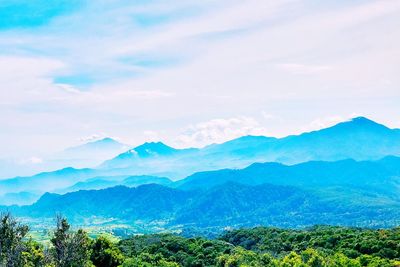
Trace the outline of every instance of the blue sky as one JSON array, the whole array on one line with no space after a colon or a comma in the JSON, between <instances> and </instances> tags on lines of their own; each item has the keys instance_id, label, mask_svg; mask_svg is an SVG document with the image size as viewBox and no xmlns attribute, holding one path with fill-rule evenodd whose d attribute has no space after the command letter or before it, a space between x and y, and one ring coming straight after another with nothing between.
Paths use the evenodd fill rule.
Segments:
<instances>
[{"instance_id":1,"label":"blue sky","mask_svg":"<svg viewBox=\"0 0 400 267\"><path fill-rule=\"evenodd\" d=\"M0 158L35 158L83 142L88 137L112 136L134 146L148 140L161 140L178 147L201 146L214 142L220 142L246 134L279 136L317 129L359 115L366 116L393 127L400 127L400 65L400 1L299 1L293 0L265 1L257 0L187 1L67 0L48 1L40 0L3 0L0 5L0 121L2 128L0 135Z\"/></svg>"},{"instance_id":2,"label":"blue sky","mask_svg":"<svg viewBox=\"0 0 400 267\"><path fill-rule=\"evenodd\" d=\"M2 0L0 4L0 29L5 30L19 28L23 29L44 26L51 22L51 20L63 15L79 10L84 3L84 1L78 0L55 0L51 1L39 0L32 0L28 1L20 0Z\"/></svg>"}]
</instances>

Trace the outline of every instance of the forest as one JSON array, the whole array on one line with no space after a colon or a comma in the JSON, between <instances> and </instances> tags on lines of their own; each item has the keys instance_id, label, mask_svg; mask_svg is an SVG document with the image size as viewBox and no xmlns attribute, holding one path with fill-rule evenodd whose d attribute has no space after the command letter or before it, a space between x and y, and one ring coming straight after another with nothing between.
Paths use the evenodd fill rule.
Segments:
<instances>
[{"instance_id":1,"label":"forest","mask_svg":"<svg viewBox=\"0 0 400 267\"><path fill-rule=\"evenodd\" d=\"M247 266L300 267L335 267L360 266L379 267L400 266L400 228L386 229L371 229L330 226L316 226L305 229L287 229L260 227L244 229L227 230L216 238L196 237L167 233L140 235L135 235L122 240L115 240L103 235L91 239L83 229L73 229L65 217L57 216L55 220L55 227L51 232L49 242L41 243L34 240L29 234L29 227L20 222L9 213L3 213L0 218L0 266L13 267L83 267L111 267L158 266L163 267L188 266L198 266L243 267Z\"/></svg>"}]
</instances>

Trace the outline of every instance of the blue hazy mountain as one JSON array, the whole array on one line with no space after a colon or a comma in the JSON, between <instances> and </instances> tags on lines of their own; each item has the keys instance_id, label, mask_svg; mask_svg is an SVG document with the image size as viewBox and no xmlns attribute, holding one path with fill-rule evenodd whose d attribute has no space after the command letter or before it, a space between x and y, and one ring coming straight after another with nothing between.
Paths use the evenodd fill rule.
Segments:
<instances>
[{"instance_id":1,"label":"blue hazy mountain","mask_svg":"<svg viewBox=\"0 0 400 267\"><path fill-rule=\"evenodd\" d=\"M140 221L143 225L156 221L163 227L172 228L189 226L202 227L229 227L252 226L261 224L285 227L301 227L319 224L339 224L363 226L388 226L395 224L400 212L400 202L383 202L380 197L361 195L362 199L357 202L353 202L340 195L333 200L330 195L325 195L291 186L264 184L252 186L229 182L208 189L184 190L152 184L131 188L120 186L99 190L83 190L62 195L46 193L34 205L10 208L16 215L21 216L39 218L51 218L57 213L62 213L75 223L90 223L91 219L110 218L122 222Z\"/></svg>"},{"instance_id":2,"label":"blue hazy mountain","mask_svg":"<svg viewBox=\"0 0 400 267\"><path fill-rule=\"evenodd\" d=\"M35 202L39 199L41 195L36 194L29 192L19 192L17 193L8 193L1 196L0 197L0 205L7 205L5 206L14 205L27 205L31 204Z\"/></svg>"},{"instance_id":3,"label":"blue hazy mountain","mask_svg":"<svg viewBox=\"0 0 400 267\"><path fill-rule=\"evenodd\" d=\"M59 188L70 186L79 181L93 177L96 173L96 171L91 169L77 169L69 167L63 169L52 172L46 172L38 174L33 176L27 177L17 177L9 179L0 180L0 194L4 194L14 192L24 192L22 191L31 192L42 192L45 190L50 191Z\"/></svg>"},{"instance_id":4,"label":"blue hazy mountain","mask_svg":"<svg viewBox=\"0 0 400 267\"><path fill-rule=\"evenodd\" d=\"M70 187L63 189L59 190L59 192L72 192L82 190L93 190L104 189L109 187L113 187L119 185L130 187L136 187L141 185L150 184L158 184L167 186L172 184L173 182L169 179L165 177L160 177L143 175L141 176L120 176L98 177L92 178L87 180L83 182L79 182Z\"/></svg>"},{"instance_id":5,"label":"blue hazy mountain","mask_svg":"<svg viewBox=\"0 0 400 267\"><path fill-rule=\"evenodd\" d=\"M157 175L164 174L173 178L182 178L192 173L204 170L215 170L225 168L242 168L254 162L277 162L287 164L294 164L313 160L334 161L345 159L366 160L375 160L390 155L400 155L400 130L392 129L363 117L359 117L325 129L281 138L275 138L260 136L246 136L220 144L211 145L201 149L175 149L160 143L148 143L126 152L102 164L101 169L124 168L133 172L137 172Z\"/></svg>"},{"instance_id":6,"label":"blue hazy mountain","mask_svg":"<svg viewBox=\"0 0 400 267\"><path fill-rule=\"evenodd\" d=\"M29 159L9 158L0 158L0 179L4 179L17 176L31 176L41 172L48 172L54 170L62 169L67 167L82 168L94 167L109 159L118 155L129 149L129 146L121 143L111 138L103 138L103 139L82 144L77 146L71 147L59 152L37 158L35 162Z\"/></svg>"},{"instance_id":7,"label":"blue hazy mountain","mask_svg":"<svg viewBox=\"0 0 400 267\"><path fill-rule=\"evenodd\" d=\"M71 166L77 168L92 167L96 166L102 162L123 152L130 148L129 146L121 143L111 138L106 137L100 140L94 141L89 142L75 147L68 148L61 152L56 154L50 159L53 163L64 164L64 166Z\"/></svg>"},{"instance_id":8,"label":"blue hazy mountain","mask_svg":"<svg viewBox=\"0 0 400 267\"><path fill-rule=\"evenodd\" d=\"M175 183L175 186L182 189L205 189L229 182L236 182L249 185L257 185L267 183L278 185L288 185L307 188L325 188L329 186L333 186L354 187L362 189L372 189L370 191L391 193L396 197L400 192L400 157L389 156L380 160L374 161L356 161L351 159L332 162L316 161L307 162L294 165L286 165L279 163L255 163L244 169L227 169L203 172L196 173L186 178Z\"/></svg>"},{"instance_id":9,"label":"blue hazy mountain","mask_svg":"<svg viewBox=\"0 0 400 267\"><path fill-rule=\"evenodd\" d=\"M363 117L359 117L322 130L280 138L275 138L260 136L245 136L220 144L215 144L199 149L177 149L159 142L146 143L142 145L126 151L111 159L106 161L97 168L88 169L65 168L54 172L49 172L27 177L18 177L4 180L0 180L0 196L9 193L28 192L37 195L47 192L69 192L64 190L79 182L86 182L86 180L100 176L107 177L151 175L149 176L167 177L173 180L178 180L197 172L217 170L228 168L244 168L256 162L272 162L291 165L309 161L337 161L352 159L359 161L376 160L391 155L400 155L400 130L392 129ZM95 154L103 147L120 147L119 143L111 139L105 139L73 149L73 151L91 151ZM116 184L108 181L99 181L93 189L99 189ZM343 169L351 169L355 163L350 161L342 161ZM287 167L275 163L277 169ZM308 173L318 173L312 167ZM365 173L374 173L375 167ZM324 177L323 168L319 177ZM292 176L300 181L302 177Z\"/></svg>"},{"instance_id":10,"label":"blue hazy mountain","mask_svg":"<svg viewBox=\"0 0 400 267\"><path fill-rule=\"evenodd\" d=\"M88 222L96 218L113 218L124 222L137 220L146 223L157 221L164 227L170 228L185 226L208 227L241 226L252 226L260 224L290 227L306 226L316 224L341 224L359 226L385 227L397 224L400 213L400 157L389 156L377 161L366 161L344 160L333 162L314 161L289 166L278 163L257 163L240 170L227 169L215 171L197 173L175 183L167 182L168 186L153 184L143 185L132 188L120 186L98 190L82 190L62 195L58 194L46 193L33 205L21 207L6 207L20 216L39 218L49 218L59 211L78 223ZM148 177L121 177L115 178L107 177L91 179L86 183L74 185L84 187L100 181L101 186L108 186L103 181L143 182L147 179L160 182L160 178Z\"/></svg>"},{"instance_id":11,"label":"blue hazy mountain","mask_svg":"<svg viewBox=\"0 0 400 267\"><path fill-rule=\"evenodd\" d=\"M138 146L123 153L112 159L105 162L101 165L101 168L127 168L144 169L146 173L150 173L154 167L148 165L155 165L154 163L158 162L158 165L161 161L163 165L166 166L174 167L174 162L185 156L187 156L196 153L199 149L176 149L169 146L161 142L147 142L142 145Z\"/></svg>"}]
</instances>

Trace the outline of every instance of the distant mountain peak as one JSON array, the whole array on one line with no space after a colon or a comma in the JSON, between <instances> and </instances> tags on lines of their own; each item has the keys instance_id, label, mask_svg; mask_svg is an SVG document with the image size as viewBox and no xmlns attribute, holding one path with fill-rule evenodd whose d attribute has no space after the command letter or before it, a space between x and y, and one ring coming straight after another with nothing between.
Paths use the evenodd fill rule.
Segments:
<instances>
[{"instance_id":1,"label":"distant mountain peak","mask_svg":"<svg viewBox=\"0 0 400 267\"><path fill-rule=\"evenodd\" d=\"M138 146L131 150L131 153L137 153L139 156L144 157L155 155L168 155L176 152L178 150L165 144L161 142L147 142L143 144L139 146Z\"/></svg>"},{"instance_id":2,"label":"distant mountain peak","mask_svg":"<svg viewBox=\"0 0 400 267\"><path fill-rule=\"evenodd\" d=\"M141 145L140 145L135 148L144 147L166 147L171 148L171 147L167 145L160 141L156 142L146 142Z\"/></svg>"},{"instance_id":3,"label":"distant mountain peak","mask_svg":"<svg viewBox=\"0 0 400 267\"><path fill-rule=\"evenodd\" d=\"M343 122L342 124L352 125L352 126L364 128L385 129L390 129L384 125L378 123L372 120L365 117L359 116L361 117L356 117L347 122Z\"/></svg>"},{"instance_id":4,"label":"distant mountain peak","mask_svg":"<svg viewBox=\"0 0 400 267\"><path fill-rule=\"evenodd\" d=\"M90 142L88 143L120 143L114 139L110 137L106 137L104 138Z\"/></svg>"},{"instance_id":5,"label":"distant mountain peak","mask_svg":"<svg viewBox=\"0 0 400 267\"><path fill-rule=\"evenodd\" d=\"M351 119L347 121L341 122L333 126L319 130L313 132L313 133L337 131L347 131L345 132L352 131L350 132L361 131L365 132L374 131L372 132L380 131L378 132L387 131L391 131L391 129L385 126L365 117L359 116L361 117L356 117Z\"/></svg>"},{"instance_id":6,"label":"distant mountain peak","mask_svg":"<svg viewBox=\"0 0 400 267\"><path fill-rule=\"evenodd\" d=\"M109 137L105 137L105 138L98 140L92 141L73 147L68 148L64 151L67 152L81 152L84 150L97 149L95 150L108 149L115 149L117 150L122 149L127 147L127 146L119 142L114 139Z\"/></svg>"},{"instance_id":7,"label":"distant mountain peak","mask_svg":"<svg viewBox=\"0 0 400 267\"><path fill-rule=\"evenodd\" d=\"M360 116L358 117L352 118L351 121L352 123L363 124L370 124L375 125L379 123L376 123L376 122L372 120L367 118L367 117Z\"/></svg>"}]
</instances>

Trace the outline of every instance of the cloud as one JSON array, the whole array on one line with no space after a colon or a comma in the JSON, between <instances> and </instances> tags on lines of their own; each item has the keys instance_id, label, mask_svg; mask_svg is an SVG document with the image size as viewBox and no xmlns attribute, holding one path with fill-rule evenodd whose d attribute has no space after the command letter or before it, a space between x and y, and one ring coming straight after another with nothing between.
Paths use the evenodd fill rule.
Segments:
<instances>
[{"instance_id":1,"label":"cloud","mask_svg":"<svg viewBox=\"0 0 400 267\"><path fill-rule=\"evenodd\" d=\"M31 157L26 159L19 160L21 161L17 162L22 165L27 165L34 164L32 165L42 164L44 162L42 158L34 156Z\"/></svg>"},{"instance_id":2,"label":"cloud","mask_svg":"<svg viewBox=\"0 0 400 267\"><path fill-rule=\"evenodd\" d=\"M176 141L178 145L186 147L201 147L213 143L220 143L247 135L267 135L267 130L263 127L262 127L258 121L251 117L241 116L227 119L214 119L209 121L203 122L188 126L179 136Z\"/></svg>"},{"instance_id":3,"label":"cloud","mask_svg":"<svg viewBox=\"0 0 400 267\"><path fill-rule=\"evenodd\" d=\"M280 136L296 132L315 119L315 113L323 119L335 114L343 116L356 112L375 118L390 125L400 110L398 103L400 98L398 69L400 38L398 28L400 5L397 1L332 2L321 4L293 0L289 1L230 0L214 1L154 1L101 0L91 1L79 8L53 16L39 27L13 28L0 32L0 121L2 128L0 135L1 154L24 153L25 158L42 151L61 150L79 137L104 132L129 140L134 144L160 136L167 140L174 140L177 135L182 135L183 143L196 146L227 139L237 135L233 126L226 133L217 126L197 127L183 134L178 130L196 121L208 121L212 118L228 118L237 114L244 114L268 123L268 129ZM315 128L325 123L316 121L309 128ZM142 134L149 129L159 134L155 135ZM265 120L259 117L265 109ZM263 126L248 126L259 129Z\"/></svg>"},{"instance_id":4,"label":"cloud","mask_svg":"<svg viewBox=\"0 0 400 267\"><path fill-rule=\"evenodd\" d=\"M296 63L289 63L285 64L278 64L277 67L282 70L287 71L294 74L315 74L331 70L332 68L331 66L327 66L321 65L320 66L316 65L294 64Z\"/></svg>"},{"instance_id":5,"label":"cloud","mask_svg":"<svg viewBox=\"0 0 400 267\"><path fill-rule=\"evenodd\" d=\"M79 138L79 141L85 143L99 140L108 136L104 133L99 133L101 134L94 134L87 136Z\"/></svg>"}]
</instances>

